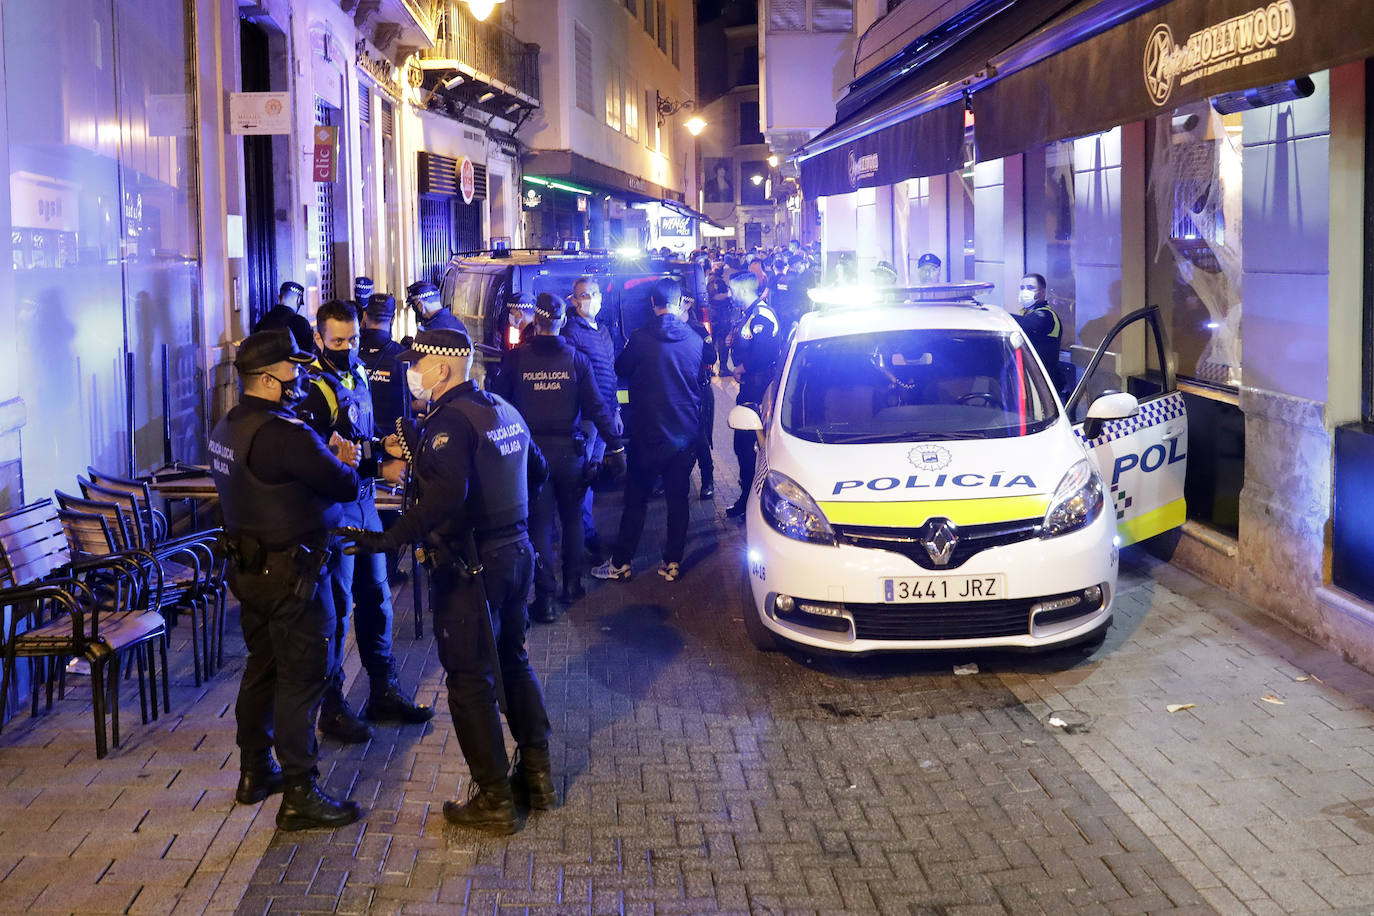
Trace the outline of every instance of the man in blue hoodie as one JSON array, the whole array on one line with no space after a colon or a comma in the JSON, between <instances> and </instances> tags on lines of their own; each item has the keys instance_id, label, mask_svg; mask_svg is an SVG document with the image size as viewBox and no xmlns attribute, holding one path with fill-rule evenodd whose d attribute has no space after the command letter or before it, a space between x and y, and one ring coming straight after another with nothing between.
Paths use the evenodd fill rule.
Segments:
<instances>
[{"instance_id":1,"label":"man in blue hoodie","mask_svg":"<svg viewBox=\"0 0 1374 916\"><path fill-rule=\"evenodd\" d=\"M680 577L689 517L688 490L700 428L701 390L698 380L704 366L709 365L704 340L684 323L681 286L676 279L664 278L655 282L649 298L655 316L634 332L614 364L617 374L627 380L629 393L626 423L629 441L627 486L617 542L609 560L591 571L595 578L629 580L631 567L643 530L648 503L658 477L662 476L667 504L667 536L660 572L670 583Z\"/></svg>"}]
</instances>

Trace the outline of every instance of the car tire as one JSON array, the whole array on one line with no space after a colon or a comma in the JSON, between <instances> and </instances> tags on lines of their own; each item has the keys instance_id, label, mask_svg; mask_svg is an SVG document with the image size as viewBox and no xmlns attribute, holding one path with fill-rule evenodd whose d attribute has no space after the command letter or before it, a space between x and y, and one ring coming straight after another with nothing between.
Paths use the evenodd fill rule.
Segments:
<instances>
[{"instance_id":1,"label":"car tire","mask_svg":"<svg viewBox=\"0 0 1374 916\"><path fill-rule=\"evenodd\" d=\"M781 650L782 646L776 634L766 627L760 618L758 609L755 604L748 572L746 569L743 580L744 592L743 620L746 634L755 648L763 652L776 652Z\"/></svg>"}]
</instances>

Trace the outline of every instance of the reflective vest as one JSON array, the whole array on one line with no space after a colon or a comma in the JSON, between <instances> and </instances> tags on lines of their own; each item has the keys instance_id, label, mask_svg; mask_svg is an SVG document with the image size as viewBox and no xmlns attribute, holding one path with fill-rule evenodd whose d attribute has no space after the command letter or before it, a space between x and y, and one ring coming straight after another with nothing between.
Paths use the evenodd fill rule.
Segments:
<instances>
[{"instance_id":1,"label":"reflective vest","mask_svg":"<svg viewBox=\"0 0 1374 916\"><path fill-rule=\"evenodd\" d=\"M341 437L351 441L370 440L375 436L376 426L374 409L366 369L360 364L347 374L339 375L325 369L317 358L311 365L312 383L320 389L330 410L331 430L338 432Z\"/></svg>"}]
</instances>

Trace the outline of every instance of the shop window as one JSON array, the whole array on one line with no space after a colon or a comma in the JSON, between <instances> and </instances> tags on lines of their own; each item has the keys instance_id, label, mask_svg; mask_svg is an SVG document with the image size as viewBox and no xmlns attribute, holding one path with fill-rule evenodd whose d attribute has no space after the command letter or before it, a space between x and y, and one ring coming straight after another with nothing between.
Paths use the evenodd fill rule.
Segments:
<instances>
[{"instance_id":1,"label":"shop window","mask_svg":"<svg viewBox=\"0 0 1374 916\"><path fill-rule=\"evenodd\" d=\"M1069 350L1075 339L1077 290L1074 255L1076 197L1075 192L1074 141L1065 139L1026 153L1025 165L1026 249L1025 269L1046 277L1047 300L1059 316L1064 330L1061 347Z\"/></svg>"},{"instance_id":2,"label":"shop window","mask_svg":"<svg viewBox=\"0 0 1374 916\"><path fill-rule=\"evenodd\" d=\"M1219 114L1206 101L1152 119L1147 147L1149 181L1146 194L1147 301L1161 307L1189 416L1189 459L1186 491L1189 517L1234 538L1239 532L1239 494L1244 480L1244 421L1236 393L1242 381L1241 346L1242 296L1242 225L1241 116Z\"/></svg>"}]
</instances>

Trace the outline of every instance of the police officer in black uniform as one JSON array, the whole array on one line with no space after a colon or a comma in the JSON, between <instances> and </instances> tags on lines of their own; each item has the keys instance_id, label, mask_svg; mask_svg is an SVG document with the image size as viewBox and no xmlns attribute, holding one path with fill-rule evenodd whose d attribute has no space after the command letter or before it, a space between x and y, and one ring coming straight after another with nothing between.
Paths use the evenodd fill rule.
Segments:
<instances>
[{"instance_id":1,"label":"police officer in black uniform","mask_svg":"<svg viewBox=\"0 0 1374 916\"><path fill-rule=\"evenodd\" d=\"M527 534L529 489L546 475L543 459L519 413L501 397L478 389L469 378L473 345L462 330L421 331L401 358L413 361L407 378L412 394L432 405L418 426L406 425L398 451L407 459L419 501L385 534L350 530L342 532L363 547L382 550L418 540L425 541L439 659L446 671L450 708L457 737L475 787L466 803L446 802L443 811L449 822L507 835L524 825L517 799L537 809L557 806L549 754L550 722L524 644L528 622L524 600L532 578L534 553ZM510 775L498 704L498 689L504 693L506 718L517 745L517 763Z\"/></svg>"},{"instance_id":2,"label":"police officer in black uniform","mask_svg":"<svg viewBox=\"0 0 1374 916\"><path fill-rule=\"evenodd\" d=\"M262 316L253 328L253 332L274 329L284 329L289 330L298 349L310 353L313 349L313 331L309 319L298 313L303 300L303 286L295 281L287 281L281 284L277 304Z\"/></svg>"},{"instance_id":3,"label":"police officer in black uniform","mask_svg":"<svg viewBox=\"0 0 1374 916\"><path fill-rule=\"evenodd\" d=\"M700 471L700 500L708 501L714 498L714 464L712 451L715 410L715 400L711 385L714 366L718 359L718 354L711 330L705 322L705 310L698 301L689 307L686 322L689 328L702 338L704 347L702 367L697 376L697 384L701 394L700 433L695 447L696 462Z\"/></svg>"},{"instance_id":4,"label":"police officer in black uniform","mask_svg":"<svg viewBox=\"0 0 1374 916\"><path fill-rule=\"evenodd\" d=\"M407 287L406 304L414 311L419 329L424 330L434 330L443 329L464 330L462 323L449 309L442 304L439 289L433 284L422 280Z\"/></svg>"},{"instance_id":5,"label":"police officer in black uniform","mask_svg":"<svg viewBox=\"0 0 1374 916\"><path fill-rule=\"evenodd\" d=\"M739 388L736 404L761 404L772 381L781 346L779 321L775 312L759 294L758 281L751 273L741 273L731 279L732 294L747 305L740 323L732 339L731 356ZM738 518L743 516L755 475L757 438L754 432L736 430L733 439L734 451L739 462L741 495L726 511L727 517Z\"/></svg>"},{"instance_id":6,"label":"police officer in black uniform","mask_svg":"<svg viewBox=\"0 0 1374 916\"><path fill-rule=\"evenodd\" d=\"M408 395L396 358L403 348L400 344L392 339L391 332L396 306L394 297L385 293L374 293L369 297L363 314L359 358L367 373L378 428L388 434L396 429L396 420L405 414L404 400Z\"/></svg>"},{"instance_id":7,"label":"police officer in black uniform","mask_svg":"<svg viewBox=\"0 0 1374 916\"><path fill-rule=\"evenodd\" d=\"M590 360L561 335L569 309L561 297L541 292L533 305L535 335L524 345L506 353L500 373L491 380L488 389L510 401L524 417L548 465L550 481L531 509L531 533L537 556L534 579L535 597L529 616L544 623L557 619L552 552L555 509L560 523L563 585L560 601L571 604L586 596L582 581L584 541L581 512L587 465L581 419L590 419L607 442L606 465L614 476L624 471L624 446L617 433L614 417L599 391Z\"/></svg>"},{"instance_id":8,"label":"police officer in black uniform","mask_svg":"<svg viewBox=\"0 0 1374 916\"><path fill-rule=\"evenodd\" d=\"M299 371L311 357L297 348L285 328L253 333L241 343L235 362L244 393L240 401L214 428L210 440L211 466L225 521L225 548L230 557L229 586L241 604L241 624L248 654L235 708L241 774L235 796L238 802L251 805L285 789L276 822L282 830L343 826L357 820L360 808L351 801L334 799L317 786L315 717L326 687L336 626L328 588L322 582L331 552L328 532L341 518L339 502L355 498L359 484L355 446L334 438L337 458L318 435L290 413L290 404L303 395ZM274 746L282 766L272 760Z\"/></svg>"},{"instance_id":9,"label":"police officer in black uniform","mask_svg":"<svg viewBox=\"0 0 1374 916\"><path fill-rule=\"evenodd\" d=\"M319 725L323 734L345 743L359 743L372 737L372 728L352 711L343 694L342 648L349 608L356 604L354 619L356 641L370 684L370 695L365 712L369 719L417 723L427 721L434 715L430 707L416 704L400 690L391 651L393 613L384 555L360 553L344 555L330 579L338 621L336 655ZM350 304L334 300L317 311L317 359L311 365L311 385L299 414L317 433L336 432L343 439L359 444L361 485L353 500L343 504L343 525L380 531L382 527L375 505L375 482L385 450L377 432L367 373L358 360L360 332Z\"/></svg>"}]
</instances>

